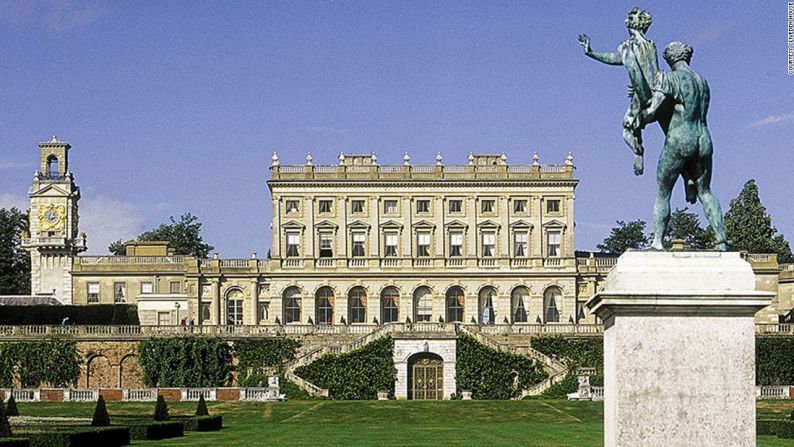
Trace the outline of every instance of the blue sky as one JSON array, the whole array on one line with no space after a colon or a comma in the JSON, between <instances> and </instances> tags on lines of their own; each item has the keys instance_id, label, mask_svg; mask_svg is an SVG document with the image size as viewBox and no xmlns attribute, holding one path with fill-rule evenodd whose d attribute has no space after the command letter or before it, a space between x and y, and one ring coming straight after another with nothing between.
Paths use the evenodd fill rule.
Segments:
<instances>
[{"instance_id":1,"label":"blue sky","mask_svg":"<svg viewBox=\"0 0 794 447\"><path fill-rule=\"evenodd\" d=\"M663 141L658 126L646 130L647 168L644 177L632 175L632 158L621 137L621 122L627 104L625 68L602 65L584 57L575 37L587 32L595 50L613 50L626 36L624 15L634 5L651 10L655 21L648 33L660 49L670 40L682 40L695 46L692 66L708 79L713 93L709 121L715 144L715 176L713 185L725 208L747 179L755 178L777 228L794 238L794 210L789 203L794 134L794 77L786 75L786 2L597 2L396 1L174 2L3 1L0 14L0 206L26 205L26 192L38 159L36 143L54 134L72 143L71 167L82 190L81 215L92 253L105 253L108 241L131 237L185 211L194 213L204 224L204 237L224 257L246 257L252 250L264 255L270 243L270 204L266 184L272 152L277 149L283 163L303 163L309 150L317 163L335 163L338 152L377 152L380 164L400 163L406 150L414 163L432 163L438 150L449 164L464 163L467 152L506 152L511 163L528 163L536 150L544 163L560 163L571 150L577 166L576 243L579 249L595 248L618 219L650 219L655 186L655 165ZM676 186L673 203L683 208L682 187Z\"/></svg>"}]
</instances>

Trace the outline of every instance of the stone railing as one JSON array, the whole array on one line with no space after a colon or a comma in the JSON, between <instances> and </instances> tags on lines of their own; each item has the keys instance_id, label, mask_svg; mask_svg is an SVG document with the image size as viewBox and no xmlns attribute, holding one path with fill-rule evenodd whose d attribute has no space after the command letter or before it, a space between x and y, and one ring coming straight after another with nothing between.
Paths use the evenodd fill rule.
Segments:
<instances>
[{"instance_id":1,"label":"stone railing","mask_svg":"<svg viewBox=\"0 0 794 447\"><path fill-rule=\"evenodd\" d=\"M184 259L183 256L81 256L76 258L80 265L134 265L157 264L182 264Z\"/></svg>"},{"instance_id":2,"label":"stone railing","mask_svg":"<svg viewBox=\"0 0 794 447\"><path fill-rule=\"evenodd\" d=\"M153 401L157 400L158 393L156 388L145 388L143 389L123 389L123 395L122 400L127 401L135 401L142 402Z\"/></svg>"},{"instance_id":3,"label":"stone railing","mask_svg":"<svg viewBox=\"0 0 794 447\"><path fill-rule=\"evenodd\" d=\"M756 398L760 400L787 400L793 398L792 393L794 391L794 387L790 386L756 386Z\"/></svg>"},{"instance_id":4,"label":"stone railing","mask_svg":"<svg viewBox=\"0 0 794 447\"><path fill-rule=\"evenodd\" d=\"M202 395L206 401L216 401L216 388L186 388L182 390L182 401L199 401Z\"/></svg>"},{"instance_id":5,"label":"stone railing","mask_svg":"<svg viewBox=\"0 0 794 447\"><path fill-rule=\"evenodd\" d=\"M593 386L592 388L591 386L591 396L593 401L603 401L604 399L604 388L602 387Z\"/></svg>"},{"instance_id":6,"label":"stone railing","mask_svg":"<svg viewBox=\"0 0 794 447\"><path fill-rule=\"evenodd\" d=\"M787 335L789 336L794 335L794 324L790 323L774 323L770 324L756 324L756 335Z\"/></svg>"},{"instance_id":7,"label":"stone railing","mask_svg":"<svg viewBox=\"0 0 794 447\"><path fill-rule=\"evenodd\" d=\"M343 180L347 179L366 180L396 180L419 179L457 180L500 179L535 180L572 180L574 168L573 164L491 165L411 165L407 164L401 165L279 165L272 166L272 180Z\"/></svg>"},{"instance_id":8,"label":"stone railing","mask_svg":"<svg viewBox=\"0 0 794 447\"><path fill-rule=\"evenodd\" d=\"M230 387L228 388L158 388L124 389L115 388L91 389L50 388L44 389L35 388L25 389L0 389L0 400L7 399L12 395L20 402L59 401L75 401L85 402L96 401L101 394L108 401L150 402L156 401L158 395L166 395L168 400L185 401L198 401L202 394L206 401L231 401L246 400L253 401L280 400L284 397L277 392L278 387L260 388L240 388Z\"/></svg>"}]
</instances>

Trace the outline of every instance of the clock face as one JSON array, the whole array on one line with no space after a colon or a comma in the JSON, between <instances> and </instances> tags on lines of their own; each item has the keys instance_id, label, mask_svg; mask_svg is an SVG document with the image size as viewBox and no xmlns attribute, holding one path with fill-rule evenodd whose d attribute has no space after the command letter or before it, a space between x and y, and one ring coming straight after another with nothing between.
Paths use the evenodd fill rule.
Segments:
<instances>
[{"instance_id":1,"label":"clock face","mask_svg":"<svg viewBox=\"0 0 794 447\"><path fill-rule=\"evenodd\" d=\"M55 224L59 221L59 217L57 213L53 210L48 210L46 214L45 215L46 220L51 224Z\"/></svg>"}]
</instances>

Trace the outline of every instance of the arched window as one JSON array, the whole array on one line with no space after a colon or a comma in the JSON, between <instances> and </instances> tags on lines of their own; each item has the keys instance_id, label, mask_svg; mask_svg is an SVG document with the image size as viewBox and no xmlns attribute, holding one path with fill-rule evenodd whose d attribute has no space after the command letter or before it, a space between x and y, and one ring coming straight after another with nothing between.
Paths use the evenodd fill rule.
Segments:
<instances>
[{"instance_id":1,"label":"arched window","mask_svg":"<svg viewBox=\"0 0 794 447\"><path fill-rule=\"evenodd\" d=\"M333 315L334 293L330 287L325 286L320 288L316 293L315 308L315 322L318 324L333 324Z\"/></svg>"},{"instance_id":2,"label":"arched window","mask_svg":"<svg viewBox=\"0 0 794 447\"><path fill-rule=\"evenodd\" d=\"M46 177L53 179L57 179L59 176L59 162L57 157L51 154L47 159L47 168Z\"/></svg>"},{"instance_id":3,"label":"arched window","mask_svg":"<svg viewBox=\"0 0 794 447\"><path fill-rule=\"evenodd\" d=\"M490 286L488 286L481 289L479 293L479 315L481 324L494 324L496 316L495 313L494 304L497 298L497 292L495 288Z\"/></svg>"},{"instance_id":4,"label":"arched window","mask_svg":"<svg viewBox=\"0 0 794 447\"><path fill-rule=\"evenodd\" d=\"M560 288L555 286L553 286L546 289L544 293L544 323L555 322L559 322L559 311L558 306L561 302L562 292Z\"/></svg>"},{"instance_id":5,"label":"arched window","mask_svg":"<svg viewBox=\"0 0 794 447\"><path fill-rule=\"evenodd\" d=\"M226 325L243 325L243 305L244 297L243 292L239 289L230 289L226 295Z\"/></svg>"},{"instance_id":6,"label":"arched window","mask_svg":"<svg viewBox=\"0 0 794 447\"><path fill-rule=\"evenodd\" d=\"M394 287L386 287L381 294L381 323L387 323L398 322L399 291Z\"/></svg>"},{"instance_id":7,"label":"arched window","mask_svg":"<svg viewBox=\"0 0 794 447\"><path fill-rule=\"evenodd\" d=\"M349 323L366 323L366 301L367 297L365 289L362 287L355 287L348 293L348 305Z\"/></svg>"},{"instance_id":8,"label":"arched window","mask_svg":"<svg viewBox=\"0 0 794 447\"><path fill-rule=\"evenodd\" d=\"M456 286L449 289L446 294L446 322L459 322L463 321L464 315L464 291L459 287Z\"/></svg>"},{"instance_id":9,"label":"arched window","mask_svg":"<svg viewBox=\"0 0 794 447\"><path fill-rule=\"evenodd\" d=\"M432 312L432 292L430 288L425 286L423 286L416 289L414 293L414 322L423 322L431 320Z\"/></svg>"},{"instance_id":10,"label":"arched window","mask_svg":"<svg viewBox=\"0 0 794 447\"><path fill-rule=\"evenodd\" d=\"M527 288L522 286L519 286L514 289L511 295L511 312L513 320L513 323L526 323L528 320L528 315L527 311L529 303L529 292Z\"/></svg>"},{"instance_id":11,"label":"arched window","mask_svg":"<svg viewBox=\"0 0 794 447\"><path fill-rule=\"evenodd\" d=\"M287 323L300 322L301 312L301 292L299 288L293 286L285 290L283 294L283 319L285 324Z\"/></svg>"}]
</instances>

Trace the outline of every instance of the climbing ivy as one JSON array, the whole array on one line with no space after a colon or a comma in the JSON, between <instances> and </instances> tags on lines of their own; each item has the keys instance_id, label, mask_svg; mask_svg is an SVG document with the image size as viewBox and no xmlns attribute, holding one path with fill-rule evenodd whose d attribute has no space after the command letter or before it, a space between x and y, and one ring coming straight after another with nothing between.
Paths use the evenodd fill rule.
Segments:
<instances>
[{"instance_id":1,"label":"climbing ivy","mask_svg":"<svg viewBox=\"0 0 794 447\"><path fill-rule=\"evenodd\" d=\"M603 338L599 337L587 338L573 338L561 336L544 336L531 338L531 346L535 349L551 357L565 361L572 367L579 366L601 368L603 364Z\"/></svg>"},{"instance_id":2,"label":"climbing ivy","mask_svg":"<svg viewBox=\"0 0 794 447\"><path fill-rule=\"evenodd\" d=\"M522 391L530 386L543 381L547 376L537 362L527 357L510 353L499 351L484 345L467 335L461 334L457 340L456 377L458 390L471 390L473 399L508 399L518 397Z\"/></svg>"},{"instance_id":3,"label":"climbing ivy","mask_svg":"<svg viewBox=\"0 0 794 447\"><path fill-rule=\"evenodd\" d=\"M37 387L43 385L57 387L64 387L75 383L79 376L80 370L79 365L80 359L78 355L75 340L60 337L47 337L41 340L26 342L0 343L0 386L11 387L16 377L22 387Z\"/></svg>"},{"instance_id":4,"label":"climbing ivy","mask_svg":"<svg viewBox=\"0 0 794 447\"><path fill-rule=\"evenodd\" d=\"M787 385L794 384L794 338L790 337L758 337L756 340L756 383L759 385Z\"/></svg>"},{"instance_id":5,"label":"climbing ivy","mask_svg":"<svg viewBox=\"0 0 794 447\"><path fill-rule=\"evenodd\" d=\"M325 355L308 365L297 368L295 373L299 376L318 386L329 390L329 397L333 399L375 399L379 391L388 391L390 395L394 396L394 385L396 378L396 369L393 363L393 355L394 343L390 336L385 336L351 352L336 356L332 355Z\"/></svg>"},{"instance_id":6,"label":"climbing ivy","mask_svg":"<svg viewBox=\"0 0 794 447\"><path fill-rule=\"evenodd\" d=\"M144 379L148 386L157 387L212 387L225 386L231 382L232 359L232 349L226 341L216 337L206 337L190 336L191 337L155 338L140 342L138 346L139 363L142 368Z\"/></svg>"},{"instance_id":7,"label":"climbing ivy","mask_svg":"<svg viewBox=\"0 0 794 447\"><path fill-rule=\"evenodd\" d=\"M240 386L267 386L267 375L272 372L278 373L283 371L285 363L294 359L297 351L301 344L299 341L289 338L266 338L262 339L243 340L234 342L234 349L237 360L238 382Z\"/></svg>"}]
</instances>

